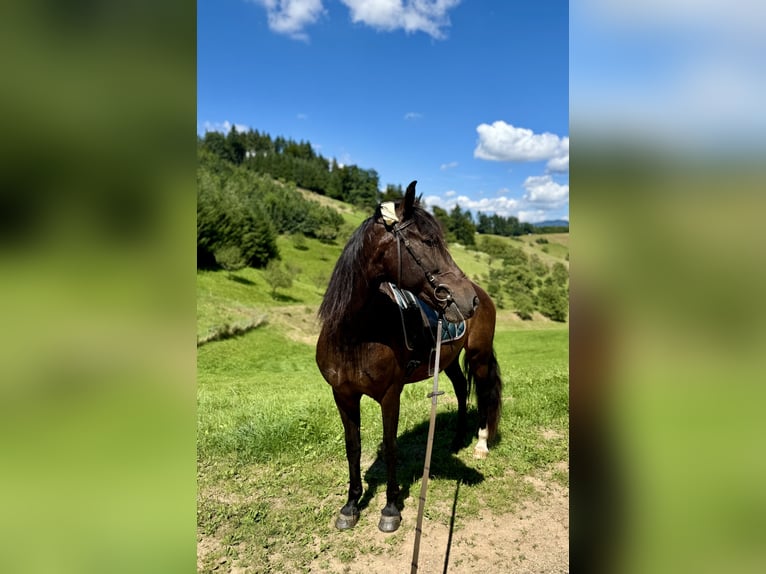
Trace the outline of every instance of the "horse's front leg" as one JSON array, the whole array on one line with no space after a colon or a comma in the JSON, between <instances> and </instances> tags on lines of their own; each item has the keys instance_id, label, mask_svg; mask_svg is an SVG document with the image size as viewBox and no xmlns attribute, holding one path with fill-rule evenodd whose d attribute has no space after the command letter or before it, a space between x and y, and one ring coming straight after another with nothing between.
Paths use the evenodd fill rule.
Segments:
<instances>
[{"instance_id":1,"label":"horse's front leg","mask_svg":"<svg viewBox=\"0 0 766 574\"><path fill-rule=\"evenodd\" d=\"M359 518L359 512L358 503L363 491L360 466L361 450L360 423L360 405L361 395L350 395L340 394L334 391L334 397L344 428L346 452L349 471L349 486L347 502L340 511L335 523L336 528L343 530L354 528Z\"/></svg>"},{"instance_id":2,"label":"horse's front leg","mask_svg":"<svg viewBox=\"0 0 766 574\"><path fill-rule=\"evenodd\" d=\"M399 528L401 521L401 514L398 506L399 488L396 471L397 461L397 438L400 409L400 401L401 385L394 385L388 390L381 403L383 426L383 439L387 472L386 506L382 509L379 524L379 529L384 532L394 532Z\"/></svg>"}]
</instances>

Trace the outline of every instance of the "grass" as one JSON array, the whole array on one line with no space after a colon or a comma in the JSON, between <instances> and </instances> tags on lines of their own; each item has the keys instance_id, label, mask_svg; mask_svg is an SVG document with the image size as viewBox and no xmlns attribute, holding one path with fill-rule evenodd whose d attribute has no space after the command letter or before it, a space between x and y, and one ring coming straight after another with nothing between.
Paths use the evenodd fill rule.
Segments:
<instances>
[{"instance_id":1,"label":"grass","mask_svg":"<svg viewBox=\"0 0 766 574\"><path fill-rule=\"evenodd\" d=\"M211 343L198 350L198 482L199 492L198 525L201 543L216 543L205 555L201 571L213 571L224 558L230 564L250 565L257 572L307 571L316 560L351 561L360 553L385 553L398 544L404 533L368 539L361 534L336 532L332 525L336 513L345 501L347 477L342 428L328 387L314 366L314 347L286 339L275 326L267 325L238 338ZM456 400L447 378L441 380L446 394L440 398L426 519L449 524L456 483L461 483L456 529L486 510L500 514L512 511L519 501L535 494L522 475L553 472L556 463L567 460L568 431L567 427L568 393L566 328L558 327L535 330L499 330L495 346L504 371L505 395L500 438L486 461L473 460L470 445L454 455L448 451L456 422ZM399 479L405 504L405 528L411 527L418 507L412 498L419 492L430 404L426 397L431 380L408 386L403 393L399 435L400 464ZM364 519L375 520L385 488L385 468L379 451L382 429L379 406L367 397L362 402L363 475L366 489L362 502ZM470 409L470 424L476 427L475 409ZM554 438L544 438L545 431L554 431Z\"/></svg>"},{"instance_id":2,"label":"grass","mask_svg":"<svg viewBox=\"0 0 766 574\"><path fill-rule=\"evenodd\" d=\"M198 348L198 516L199 570L208 572L246 568L248 572L301 572L338 570L361 554L388 556L398 548L415 522L430 408L430 380L407 386L403 392L399 432L399 480L405 505L403 526L398 533L383 536L375 527L385 494L385 470L380 451L382 424L379 406L369 398L362 399L362 471L365 487L360 524L351 532L337 532L333 526L334 517L345 501L348 480L342 427L330 390L315 365L312 339L318 328L314 319L325 285L342 246L309 239L296 243L289 237L278 238L283 261L293 267L293 286L274 297L260 270L198 273L198 336L263 315L268 318L256 328L233 338L210 342ZM567 484L568 475L560 469L568 457L568 326L547 321L513 322L499 315L495 345L505 384L500 436L486 460L474 460L469 440L456 455L448 451L456 424L456 400L448 378L442 377L434 448L426 518L448 525L456 503L455 530L464 529L466 521L488 512L503 514L513 511L521 501L537 495L525 475L538 475ZM487 256L456 246L451 250L458 264L473 278L487 273ZM475 434L476 408L469 405L469 425ZM527 248L536 252L544 245L531 244ZM343 217L361 218L351 212Z\"/></svg>"}]
</instances>

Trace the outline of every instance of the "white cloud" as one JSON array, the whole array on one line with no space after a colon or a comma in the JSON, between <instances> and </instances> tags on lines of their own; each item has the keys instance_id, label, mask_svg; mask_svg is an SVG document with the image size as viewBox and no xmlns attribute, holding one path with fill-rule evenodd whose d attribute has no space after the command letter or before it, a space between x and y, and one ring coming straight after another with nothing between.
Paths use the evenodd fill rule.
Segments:
<instances>
[{"instance_id":1,"label":"white cloud","mask_svg":"<svg viewBox=\"0 0 766 574\"><path fill-rule=\"evenodd\" d=\"M563 137L561 142L558 155L552 158L547 162L546 167L548 171L563 173L569 171L569 137Z\"/></svg>"},{"instance_id":2,"label":"white cloud","mask_svg":"<svg viewBox=\"0 0 766 574\"><path fill-rule=\"evenodd\" d=\"M494 197L481 197L477 199L473 199L465 195L459 195L453 190L447 191L440 195L432 195L425 197L424 201L428 207L438 206L450 212L457 205L464 210L470 210L474 217L480 212L487 214L495 213L503 217L516 217L523 222L535 223L546 220L561 219L569 220L568 210L569 196L569 184L560 184L553 180L552 175L547 174L540 176L530 176L524 181L523 186L525 191L522 197L511 197L512 191L507 188L502 188L497 191Z\"/></svg>"},{"instance_id":3,"label":"white cloud","mask_svg":"<svg viewBox=\"0 0 766 574\"><path fill-rule=\"evenodd\" d=\"M440 169L442 170L446 170L454 168L458 166L458 162L454 161L446 163L442 164L441 163Z\"/></svg>"},{"instance_id":4,"label":"white cloud","mask_svg":"<svg viewBox=\"0 0 766 574\"><path fill-rule=\"evenodd\" d=\"M520 222L536 223L547 220L551 219L546 211L541 209L536 209L534 210L520 210L517 216Z\"/></svg>"},{"instance_id":5,"label":"white cloud","mask_svg":"<svg viewBox=\"0 0 766 574\"><path fill-rule=\"evenodd\" d=\"M548 171L553 172L569 172L569 156L568 152L565 156L553 158L548 161L546 165Z\"/></svg>"},{"instance_id":6,"label":"white cloud","mask_svg":"<svg viewBox=\"0 0 766 574\"><path fill-rule=\"evenodd\" d=\"M547 132L538 135L529 129L514 126L503 121L496 121L491 125L483 123L476 128L479 138L477 145L474 151L474 157L487 160L511 162L524 162L548 160L548 169L552 171L568 171L569 139Z\"/></svg>"},{"instance_id":7,"label":"white cloud","mask_svg":"<svg viewBox=\"0 0 766 574\"><path fill-rule=\"evenodd\" d=\"M428 207L439 206L448 211L454 208L455 205L459 205L463 209L469 209L475 216L478 211L485 213L496 213L505 217L515 215L521 205L519 200L502 196L493 198L481 198L476 200L463 195L455 197L455 191L445 193L444 196L432 195L425 197L424 200Z\"/></svg>"},{"instance_id":8,"label":"white cloud","mask_svg":"<svg viewBox=\"0 0 766 574\"><path fill-rule=\"evenodd\" d=\"M305 26L315 23L325 11L321 0L250 0L261 5L266 9L269 27L274 32L287 35L294 39L308 41L308 36L304 30Z\"/></svg>"},{"instance_id":9,"label":"white cloud","mask_svg":"<svg viewBox=\"0 0 766 574\"><path fill-rule=\"evenodd\" d=\"M401 29L408 33L423 32L438 40L445 37L444 29L450 25L448 12L460 3L460 0L340 0L350 10L351 20L355 23L361 23L379 30L390 31ZM248 0L266 8L269 27L272 31L303 41L308 41L308 35L305 31L306 27L317 22L326 11L321 0Z\"/></svg>"},{"instance_id":10,"label":"white cloud","mask_svg":"<svg viewBox=\"0 0 766 574\"><path fill-rule=\"evenodd\" d=\"M523 185L526 191L524 195L524 199L533 204L543 204L550 208L560 207L567 203L569 198L569 185L563 185L554 181L550 175L544 175L542 176L531 176L526 179Z\"/></svg>"},{"instance_id":11,"label":"white cloud","mask_svg":"<svg viewBox=\"0 0 766 574\"><path fill-rule=\"evenodd\" d=\"M387 31L402 29L408 33L423 32L435 38L439 39L445 36L443 29L450 24L448 11L458 5L461 0L340 0L349 8L353 23L363 23L374 28Z\"/></svg>"},{"instance_id":12,"label":"white cloud","mask_svg":"<svg viewBox=\"0 0 766 574\"><path fill-rule=\"evenodd\" d=\"M422 118L422 114L417 112L407 112L404 116L405 121L406 120L416 120Z\"/></svg>"}]
</instances>

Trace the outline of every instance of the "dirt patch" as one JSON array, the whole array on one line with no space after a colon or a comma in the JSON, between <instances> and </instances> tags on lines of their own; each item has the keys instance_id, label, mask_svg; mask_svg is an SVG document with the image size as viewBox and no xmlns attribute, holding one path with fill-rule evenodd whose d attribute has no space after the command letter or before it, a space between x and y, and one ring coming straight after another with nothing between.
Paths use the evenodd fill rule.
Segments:
<instances>
[{"instance_id":1,"label":"dirt patch","mask_svg":"<svg viewBox=\"0 0 766 574\"><path fill-rule=\"evenodd\" d=\"M317 316L317 307L305 306L287 305L289 306L280 306L270 307L268 311L268 322L279 326L281 331L289 338L295 341L314 346L317 341L320 325Z\"/></svg>"},{"instance_id":2,"label":"dirt patch","mask_svg":"<svg viewBox=\"0 0 766 574\"><path fill-rule=\"evenodd\" d=\"M495 514L486 509L480 517L462 520L458 503L454 524L428 519L428 509L435 501L427 502L418 560L418 573L423 574L450 572L462 574L485 574L498 572L518 574L556 574L569 572L569 489L548 477L527 476L522 478L534 488L535 495L519 503L513 513ZM386 574L410 572L417 516L415 501L410 497L401 527L397 533L386 535L377 530L378 508L383 502L385 494L381 493L377 501L363 512L359 522L352 531L340 533L328 522L326 533L312 536L315 558L309 566L308 572L335 574ZM270 570L262 563L230 555L220 538L222 531L216 536L198 535L197 566L199 572L259 573ZM344 549L351 552L349 558L342 559ZM566 462L562 462L559 470L566 471ZM280 557L272 555L267 560L275 560Z\"/></svg>"},{"instance_id":3,"label":"dirt patch","mask_svg":"<svg viewBox=\"0 0 766 574\"><path fill-rule=\"evenodd\" d=\"M464 574L497 572L527 574L555 574L569 572L569 490L554 482L532 477L526 477L538 493L535 499L521 502L515 512L501 515L488 513L478 518L467 520L451 532L449 524L436 523L424 518L417 571L421 574L452 572ZM375 543L375 552L360 555L350 563L343 563L336 558L324 557L320 554L311 566L310 572L384 574L410 572L415 534L416 513L412 511L407 514L400 530L405 534L384 535L377 530L377 513L368 511L362 517L355 530L362 530L362 537L383 542L383 548Z\"/></svg>"}]
</instances>

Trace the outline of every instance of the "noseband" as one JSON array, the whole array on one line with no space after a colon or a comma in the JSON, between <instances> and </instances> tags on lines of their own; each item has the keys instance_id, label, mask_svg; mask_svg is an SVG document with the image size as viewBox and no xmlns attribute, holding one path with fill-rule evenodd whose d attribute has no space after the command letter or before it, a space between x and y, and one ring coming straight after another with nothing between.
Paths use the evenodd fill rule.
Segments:
<instances>
[{"instance_id":1,"label":"noseband","mask_svg":"<svg viewBox=\"0 0 766 574\"><path fill-rule=\"evenodd\" d=\"M386 204L382 204L381 209L383 216L384 224L389 231L391 231L396 239L398 264L398 272L397 285L401 286L402 266L402 262L401 245L403 244L405 248L420 269L424 272L426 279L433 290L435 300L439 302L443 313L449 304L454 302L451 290L446 284L438 283L433 273L426 269L422 262L421 258L413 250L411 244L403 232L414 221L411 219L400 225L398 219L393 211L393 206L386 206Z\"/></svg>"}]
</instances>

